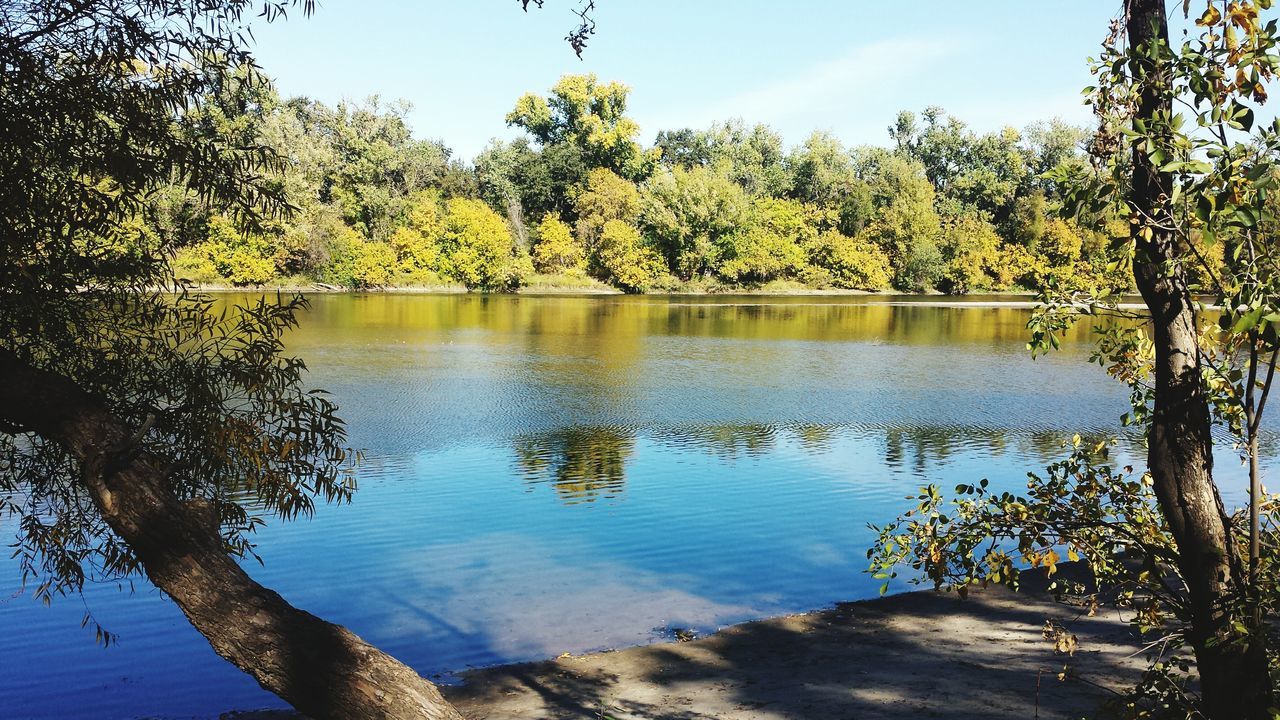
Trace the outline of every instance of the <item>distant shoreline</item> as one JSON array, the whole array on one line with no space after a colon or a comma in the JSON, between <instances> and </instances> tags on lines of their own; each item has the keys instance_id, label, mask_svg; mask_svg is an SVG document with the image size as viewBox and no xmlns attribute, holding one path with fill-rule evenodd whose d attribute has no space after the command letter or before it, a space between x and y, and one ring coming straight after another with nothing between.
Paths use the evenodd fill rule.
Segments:
<instances>
[{"instance_id":1,"label":"distant shoreline","mask_svg":"<svg viewBox=\"0 0 1280 720\"><path fill-rule=\"evenodd\" d=\"M1002 292L949 295L938 293L906 293L832 289L763 289L741 288L700 291L695 290L636 294L629 295L615 289L596 286L553 288L527 288L514 292L474 293L458 286L417 286L353 289L317 283L312 285L290 284L239 287L219 284L198 284L189 286L193 291L214 294L247 294L276 292L309 295L406 295L467 295L501 297L608 297L661 298L725 298L742 297L765 298L863 298L862 306L920 307L970 309L1033 309L1039 304L1031 292ZM1122 310L1146 310L1145 306L1135 294L1131 301L1121 302L1115 307ZM707 304L722 307L737 305L757 305L761 303L737 303L716 302ZM1219 310L1219 305L1205 304L1203 310ZM849 303L824 303L845 306ZM1009 299L990 299L996 296Z\"/></svg>"},{"instance_id":2,"label":"distant shoreline","mask_svg":"<svg viewBox=\"0 0 1280 720\"><path fill-rule=\"evenodd\" d=\"M475 292L456 285L426 286L395 286L355 289L321 283L303 284L282 283L250 286L210 283L197 283L190 286L195 291L215 293L282 292L308 294L461 295L492 295L496 296L515 295L537 296L580 295L623 296L628 294L614 288L591 285L555 287L528 287L512 292ZM916 295L922 297L963 297L928 293L898 293L835 289L782 289L727 288L708 291L687 290L683 291L641 293L636 296L725 296L748 295L777 296L894 296ZM1020 295L1025 293L999 293L1003 295Z\"/></svg>"}]
</instances>

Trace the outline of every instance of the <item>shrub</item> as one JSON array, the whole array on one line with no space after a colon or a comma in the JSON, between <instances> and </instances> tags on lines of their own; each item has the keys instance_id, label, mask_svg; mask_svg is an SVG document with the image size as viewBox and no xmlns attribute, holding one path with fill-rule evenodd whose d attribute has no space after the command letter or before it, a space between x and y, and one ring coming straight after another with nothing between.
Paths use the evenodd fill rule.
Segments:
<instances>
[{"instance_id":1,"label":"shrub","mask_svg":"<svg viewBox=\"0 0 1280 720\"><path fill-rule=\"evenodd\" d=\"M943 222L939 245L943 260L945 264L940 282L941 288L949 293L960 294L983 289L990 289L996 281L996 268L1000 258L1000 239L994 226L975 213L967 213L962 215L950 217Z\"/></svg>"},{"instance_id":2,"label":"shrub","mask_svg":"<svg viewBox=\"0 0 1280 720\"><path fill-rule=\"evenodd\" d=\"M437 269L440 255L436 238L428 236L413 228L401 226L394 231L390 239L390 246L393 251L395 263L400 273L409 276L419 276Z\"/></svg>"},{"instance_id":3,"label":"shrub","mask_svg":"<svg viewBox=\"0 0 1280 720\"><path fill-rule=\"evenodd\" d=\"M585 271L586 257L585 246L575 238L568 225L557 216L548 214L536 228L537 241L533 250L532 262L539 272L550 274L581 274Z\"/></svg>"},{"instance_id":4,"label":"shrub","mask_svg":"<svg viewBox=\"0 0 1280 720\"><path fill-rule=\"evenodd\" d=\"M993 268L996 287L1000 289L1034 289L1039 287L1046 268L1042 260L1034 255L1024 246L1016 244L1005 244L1000 248L998 258Z\"/></svg>"},{"instance_id":5,"label":"shrub","mask_svg":"<svg viewBox=\"0 0 1280 720\"><path fill-rule=\"evenodd\" d=\"M600 237L599 258L600 264L612 284L628 292L639 292L651 284L664 270L664 264L657 252L647 245L637 229L621 221L612 220L604 224Z\"/></svg>"},{"instance_id":6,"label":"shrub","mask_svg":"<svg viewBox=\"0 0 1280 720\"><path fill-rule=\"evenodd\" d=\"M486 204L478 200L459 198L449 201L443 223L440 268L445 275L465 285L470 289L499 290L517 288L523 280L523 273L532 266L526 262L515 262L513 255L514 245L511 234L504 220Z\"/></svg>"},{"instance_id":7,"label":"shrub","mask_svg":"<svg viewBox=\"0 0 1280 720\"><path fill-rule=\"evenodd\" d=\"M207 276L210 269L216 277L224 279L235 285L254 285L266 283L275 277L279 252L272 246L268 237L262 234L242 232L234 226L230 220L220 215L214 215L209 218L206 225L206 239L175 260L175 271Z\"/></svg>"},{"instance_id":8,"label":"shrub","mask_svg":"<svg viewBox=\"0 0 1280 720\"><path fill-rule=\"evenodd\" d=\"M350 286L356 288L382 287L391 284L396 275L397 261L396 254L391 245L385 242L361 240L356 247L352 261L351 281Z\"/></svg>"},{"instance_id":9,"label":"shrub","mask_svg":"<svg viewBox=\"0 0 1280 720\"><path fill-rule=\"evenodd\" d=\"M803 246L810 243L817 234L817 224L820 219L818 211L797 201L768 198L753 199L749 220L744 231L730 235L724 243L723 258L718 269L720 275L730 281L766 281L797 275L806 264L806 254Z\"/></svg>"},{"instance_id":10,"label":"shrub","mask_svg":"<svg viewBox=\"0 0 1280 720\"><path fill-rule=\"evenodd\" d=\"M810 261L827 274L809 272L805 274L815 279L819 277L836 287L848 289L881 290L890 287L891 271L888 255L874 244L833 231L826 231L810 242Z\"/></svg>"}]
</instances>

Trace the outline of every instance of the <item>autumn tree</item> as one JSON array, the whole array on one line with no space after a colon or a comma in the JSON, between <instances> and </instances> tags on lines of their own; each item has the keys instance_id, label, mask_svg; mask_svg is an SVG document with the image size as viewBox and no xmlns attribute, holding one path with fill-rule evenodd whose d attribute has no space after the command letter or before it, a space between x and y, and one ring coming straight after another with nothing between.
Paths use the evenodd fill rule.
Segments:
<instances>
[{"instance_id":1,"label":"autumn tree","mask_svg":"<svg viewBox=\"0 0 1280 720\"><path fill-rule=\"evenodd\" d=\"M659 277L665 268L661 257L645 240L637 228L620 220L610 220L603 227L599 241L598 260L606 279L628 292L643 291Z\"/></svg>"},{"instance_id":2,"label":"autumn tree","mask_svg":"<svg viewBox=\"0 0 1280 720\"><path fill-rule=\"evenodd\" d=\"M618 82L602 82L593 74L563 76L551 89L549 97L528 93L521 97L506 118L508 124L526 130L542 148L565 145L580 150L591 168L606 168L628 179L641 180L652 172L656 154L644 150L636 139L639 134L639 125L625 114L629 88Z\"/></svg>"},{"instance_id":3,"label":"autumn tree","mask_svg":"<svg viewBox=\"0 0 1280 720\"><path fill-rule=\"evenodd\" d=\"M583 244L574 235L570 227L556 216L548 214L536 227L536 241L533 252L533 262L536 269L544 273L579 273L586 269L587 253Z\"/></svg>"},{"instance_id":4,"label":"autumn tree","mask_svg":"<svg viewBox=\"0 0 1280 720\"><path fill-rule=\"evenodd\" d=\"M527 274L520 261L528 262L527 255L522 256L519 248L514 245L511 233L503 219L484 203L478 200L458 198L449 202L442 223L440 268L445 275L463 284L470 289L491 290L518 288Z\"/></svg>"}]
</instances>

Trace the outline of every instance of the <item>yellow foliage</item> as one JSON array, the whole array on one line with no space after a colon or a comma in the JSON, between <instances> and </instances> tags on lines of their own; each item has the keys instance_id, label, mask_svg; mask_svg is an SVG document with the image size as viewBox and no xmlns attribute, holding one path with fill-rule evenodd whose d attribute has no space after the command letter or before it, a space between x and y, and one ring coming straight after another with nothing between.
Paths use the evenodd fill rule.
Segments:
<instances>
[{"instance_id":1,"label":"yellow foliage","mask_svg":"<svg viewBox=\"0 0 1280 720\"><path fill-rule=\"evenodd\" d=\"M385 286L391 284L397 264L396 252L389 243L377 241L361 241L357 246L353 259L352 277L355 287L365 288Z\"/></svg>"},{"instance_id":2,"label":"yellow foliage","mask_svg":"<svg viewBox=\"0 0 1280 720\"><path fill-rule=\"evenodd\" d=\"M206 239L195 246L175 264L175 270L203 274L212 269L213 273L235 285L256 285L268 282L276 275L277 255L268 238L260 234L242 232L228 219L220 215L214 215L208 219Z\"/></svg>"},{"instance_id":3,"label":"yellow foliage","mask_svg":"<svg viewBox=\"0 0 1280 720\"><path fill-rule=\"evenodd\" d=\"M420 274L424 271L433 271L437 268L439 259L439 249L435 237L426 235L413 227L399 227L394 231L390 240L390 244L394 251L399 271L407 275Z\"/></svg>"},{"instance_id":4,"label":"yellow foliage","mask_svg":"<svg viewBox=\"0 0 1280 720\"><path fill-rule=\"evenodd\" d=\"M550 274L579 274L584 272L586 261L585 248L573 235L568 225L555 215L547 215L536 228L537 241L533 249L533 263L538 272Z\"/></svg>"},{"instance_id":5,"label":"yellow foliage","mask_svg":"<svg viewBox=\"0 0 1280 720\"><path fill-rule=\"evenodd\" d=\"M1000 238L994 226L977 215L968 214L949 218L943 224L939 246L945 265L942 279L945 289L952 293L966 293L975 290L989 289L997 280L997 266L1000 261Z\"/></svg>"},{"instance_id":6,"label":"yellow foliage","mask_svg":"<svg viewBox=\"0 0 1280 720\"><path fill-rule=\"evenodd\" d=\"M1001 247L994 269L995 289L1030 289L1036 287L1047 268L1042 260L1020 244L1008 244Z\"/></svg>"},{"instance_id":7,"label":"yellow foliage","mask_svg":"<svg viewBox=\"0 0 1280 720\"><path fill-rule=\"evenodd\" d=\"M604 224L600 237L598 254L600 264L611 283L630 292L638 292L651 285L663 270L664 264L657 252L647 245L635 227L618 220L611 220Z\"/></svg>"},{"instance_id":8,"label":"yellow foliage","mask_svg":"<svg viewBox=\"0 0 1280 720\"><path fill-rule=\"evenodd\" d=\"M449 201L444 219L441 237L441 256L439 265L443 273L470 288L489 290L513 289L523 281L523 268L515 262L513 238L504 220L487 205L479 200L457 198Z\"/></svg>"},{"instance_id":9,"label":"yellow foliage","mask_svg":"<svg viewBox=\"0 0 1280 720\"><path fill-rule=\"evenodd\" d=\"M830 274L830 283L837 287L849 289L878 290L889 288L891 279L891 269L888 255L878 246L860 239L850 237L836 231L829 231L821 234L810 243L810 259L812 263Z\"/></svg>"},{"instance_id":10,"label":"yellow foliage","mask_svg":"<svg viewBox=\"0 0 1280 720\"><path fill-rule=\"evenodd\" d=\"M1047 263L1052 266L1069 267L1080 259L1083 246L1083 240L1077 227L1060 219L1055 218L1049 220L1046 224L1045 232L1039 248Z\"/></svg>"},{"instance_id":11,"label":"yellow foliage","mask_svg":"<svg viewBox=\"0 0 1280 720\"><path fill-rule=\"evenodd\" d=\"M718 269L720 275L732 281L753 280L766 281L799 273L804 268L806 261L805 247L817 234L818 223L822 216L814 207L796 201L770 198L753 199L746 230L730 235L724 244L723 259Z\"/></svg>"},{"instance_id":12,"label":"yellow foliage","mask_svg":"<svg viewBox=\"0 0 1280 720\"><path fill-rule=\"evenodd\" d=\"M593 248L605 224L612 219L634 224L640 212L641 204L640 192L634 183L605 168L596 168L589 172L585 186L574 199L574 209L579 217L575 228L579 239L587 248Z\"/></svg>"}]
</instances>

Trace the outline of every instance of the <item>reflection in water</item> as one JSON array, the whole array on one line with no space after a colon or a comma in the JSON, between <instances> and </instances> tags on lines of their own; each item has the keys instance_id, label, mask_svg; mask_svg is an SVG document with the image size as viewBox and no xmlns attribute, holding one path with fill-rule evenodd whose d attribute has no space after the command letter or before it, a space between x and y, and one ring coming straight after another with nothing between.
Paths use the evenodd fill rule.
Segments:
<instances>
[{"instance_id":1,"label":"reflection in water","mask_svg":"<svg viewBox=\"0 0 1280 720\"><path fill-rule=\"evenodd\" d=\"M733 423L638 430L620 426L575 427L556 432L522 435L513 442L513 457L521 478L531 486L550 485L565 506L620 498L627 482L628 461L634 456L639 436L681 456L700 456L715 462L756 461L781 453L779 444L788 445L809 458L838 454L839 445L870 440L881 447L884 466L922 483L942 480L975 481L985 477L985 469L977 467L969 477L937 478L938 469L957 459L1014 457L1022 460L1026 472L1036 472L1066 456L1069 433L1061 431L1016 432L1001 429L944 425L918 425L881 428L863 426L806 424L788 425ZM1141 439L1132 435L1121 438L1117 451L1134 461L1140 457ZM1102 436L1085 436L1090 443L1102 440Z\"/></svg>"},{"instance_id":2,"label":"reflection in water","mask_svg":"<svg viewBox=\"0 0 1280 720\"><path fill-rule=\"evenodd\" d=\"M634 432L623 428L609 427L579 427L546 434L526 436L517 439L514 449L518 468L529 483L550 483L566 504L591 502L601 497L610 498L620 492L624 483L624 467L635 446Z\"/></svg>"},{"instance_id":3,"label":"reflection in water","mask_svg":"<svg viewBox=\"0 0 1280 720\"><path fill-rule=\"evenodd\" d=\"M977 454L990 457L999 457L1011 451L1018 456L1033 459L1036 464L1026 469L1033 472L1065 456L1064 444L1071 433L1047 431L1012 432L1001 429L973 427L919 425L885 429L885 462L891 468L911 470L918 476L926 477L928 469L946 461L956 455L970 455ZM1102 438L1089 438L1095 441Z\"/></svg>"},{"instance_id":4,"label":"reflection in water","mask_svg":"<svg viewBox=\"0 0 1280 720\"><path fill-rule=\"evenodd\" d=\"M465 664L453 670L525 659L553 657L569 650L576 653L643 643L653 640L653 628L673 624L711 632L723 624L747 619L760 611L755 607L712 599L696 592L674 587L660 574L626 566L608 558L583 557L572 563L564 562L562 549L546 539L513 533L484 536L482 540L432 547L432 554L454 558L459 570L442 574L434 571L433 561L418 552L402 552L386 560L400 571L400 583L387 595L369 599L367 611L389 619L410 648L396 656L411 659L433 647L466 647ZM507 578L533 575L549 580L542 586L512 585Z\"/></svg>"},{"instance_id":5,"label":"reflection in water","mask_svg":"<svg viewBox=\"0 0 1280 720\"><path fill-rule=\"evenodd\" d=\"M659 297L321 295L286 342L313 369L308 380L331 391L349 425L351 444L367 452L354 502L341 508L322 507L310 521L268 525L258 532L264 564L248 563L249 572L302 607L347 626L425 674L655 640L654 627L706 627L874 595L880 583L863 573L870 523L884 523L903 509L903 496L928 481L947 486L986 477L999 490L1025 488L1026 474L1062 456L1059 443L1074 432L1114 432L1127 403L1124 390L1086 362L1089 347L1078 329L1064 338L1063 351L1032 362L1024 348L1028 309L1008 306L942 307L883 297ZM141 582L135 596L100 587L85 589L94 616L123 637L105 653L79 628L84 606L71 600L46 609L15 592L20 573L6 553L0 558L0 637L0 693L6 718L94 718L199 717L277 703L249 678L218 658L172 604ZM1222 458L1229 501L1238 501L1246 482L1239 465Z\"/></svg>"},{"instance_id":6,"label":"reflection in water","mask_svg":"<svg viewBox=\"0 0 1280 720\"><path fill-rule=\"evenodd\" d=\"M778 437L778 430L773 424L722 424L715 425L657 429L653 434L656 441L678 449L697 450L725 460L759 457L773 450Z\"/></svg>"}]
</instances>

